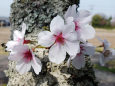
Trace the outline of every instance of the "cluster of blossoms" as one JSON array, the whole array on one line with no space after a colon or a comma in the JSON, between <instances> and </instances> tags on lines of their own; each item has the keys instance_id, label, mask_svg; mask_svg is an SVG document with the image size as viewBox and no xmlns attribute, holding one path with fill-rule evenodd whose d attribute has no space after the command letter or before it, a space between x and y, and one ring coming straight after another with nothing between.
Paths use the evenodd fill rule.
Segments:
<instances>
[{"instance_id":1,"label":"cluster of blossoms","mask_svg":"<svg viewBox=\"0 0 115 86\"><path fill-rule=\"evenodd\" d=\"M51 21L50 27L50 31L44 31L39 33L38 38L38 44L45 47L49 47L49 59L50 61L55 63L58 64L62 63L65 59L66 58L66 54L67 52L70 56L68 62L69 64L71 60L73 65L74 66L78 69L84 67L85 63L85 55L93 55L95 51L95 47L88 43L87 42L88 39L93 39L91 38L95 37L95 31L93 27L89 24L91 20L91 17L89 12L88 11L84 11L76 12L76 5L71 5L73 6L70 6L64 16L64 19L58 15Z\"/></svg>"},{"instance_id":2,"label":"cluster of blossoms","mask_svg":"<svg viewBox=\"0 0 115 86\"><path fill-rule=\"evenodd\" d=\"M105 64L109 61L113 59L115 59L114 57L115 55L115 50L111 48L110 47L111 43L110 45L110 41L109 43L106 39L103 40L98 37L98 40L103 44L99 47L104 47L102 53L100 53L100 55L99 62L101 66L105 66Z\"/></svg>"},{"instance_id":3,"label":"cluster of blossoms","mask_svg":"<svg viewBox=\"0 0 115 86\"><path fill-rule=\"evenodd\" d=\"M93 55L95 51L95 47L91 44L87 42L88 39L92 39L95 35L95 31L93 27L89 24L91 20L91 17L89 12L87 11L83 11L77 12L76 9L76 5L71 5L73 6L70 6L64 16L64 20L61 16L57 15L55 18L54 17L50 24L50 31L43 31L38 34L38 45L40 45L44 47L49 48L49 60L54 63L58 64L62 63L65 59L66 58L66 54L68 53L70 57L69 56L68 64L68 66L71 61L72 63L72 64L75 68L79 69L85 66L85 55ZM17 63L16 68L18 72L22 74L29 71L31 68L32 66L36 74L39 74L40 70L41 72L42 65L40 60L34 56L33 52L26 44L30 42L29 40L25 40L24 37L27 26L24 24L22 26L22 32L16 30L15 32L14 30L14 36L13 41L9 41L7 44L7 50L10 51L11 51L9 58L9 60L16 61Z\"/></svg>"},{"instance_id":4,"label":"cluster of blossoms","mask_svg":"<svg viewBox=\"0 0 115 86\"><path fill-rule=\"evenodd\" d=\"M6 47L7 45L7 49L5 50L10 51L11 51L10 56L7 58L12 61L16 61L17 62L16 66L16 70L21 74L23 74L27 72L31 69L32 66L36 74L40 74L38 73L41 72L42 65L40 60L36 57L35 56L33 53L33 52L29 47L29 46L25 44L27 44L31 41L29 40L25 40L24 37L26 30L27 29L26 24L23 23L22 26L22 30L21 32L17 30L14 31L13 36L13 40L8 42L7 41Z\"/></svg>"}]
</instances>

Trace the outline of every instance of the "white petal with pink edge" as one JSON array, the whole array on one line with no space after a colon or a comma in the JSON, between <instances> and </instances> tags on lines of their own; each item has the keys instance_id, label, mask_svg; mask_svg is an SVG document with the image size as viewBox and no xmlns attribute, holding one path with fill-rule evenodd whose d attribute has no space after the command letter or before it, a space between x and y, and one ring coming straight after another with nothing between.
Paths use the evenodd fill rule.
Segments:
<instances>
[{"instance_id":1,"label":"white petal with pink edge","mask_svg":"<svg viewBox=\"0 0 115 86\"><path fill-rule=\"evenodd\" d=\"M55 44L50 48L49 53L49 60L52 62L59 64L61 63L65 60L66 56L66 51L64 47L64 46L57 44Z\"/></svg>"},{"instance_id":2,"label":"white petal with pink edge","mask_svg":"<svg viewBox=\"0 0 115 86\"><path fill-rule=\"evenodd\" d=\"M91 26L87 24L88 25L82 26L81 27L80 31L81 37L80 35L81 40L85 41L91 39L95 37L95 29Z\"/></svg>"},{"instance_id":3,"label":"white petal with pink edge","mask_svg":"<svg viewBox=\"0 0 115 86\"><path fill-rule=\"evenodd\" d=\"M39 33L38 36L38 44L43 46L46 47L50 47L52 44L53 46L53 44L55 41L54 37L52 33L48 31L43 31Z\"/></svg>"},{"instance_id":4,"label":"white petal with pink edge","mask_svg":"<svg viewBox=\"0 0 115 86\"><path fill-rule=\"evenodd\" d=\"M80 52L80 48L79 43L78 41L73 42L67 41L65 41L65 45L64 45L66 50L69 55L74 56L78 53Z\"/></svg>"},{"instance_id":5,"label":"white petal with pink edge","mask_svg":"<svg viewBox=\"0 0 115 86\"><path fill-rule=\"evenodd\" d=\"M31 67L31 63L24 63L21 59L18 63L17 61L16 68L16 70L21 74L27 73L30 69Z\"/></svg>"},{"instance_id":6,"label":"white petal with pink edge","mask_svg":"<svg viewBox=\"0 0 115 86\"><path fill-rule=\"evenodd\" d=\"M50 31L54 34L56 35L60 33L60 31L61 33L64 28L64 20L61 18L63 17L57 16L54 18L53 19L50 24Z\"/></svg>"},{"instance_id":7,"label":"white petal with pink edge","mask_svg":"<svg viewBox=\"0 0 115 86\"><path fill-rule=\"evenodd\" d=\"M17 63L16 67L17 71L21 74L23 74L29 71L32 66L36 74L39 74L40 70L41 72L41 67L42 67L41 63L39 59L35 57L32 51L32 49L31 51L27 45L18 45L14 47L10 54L9 59L9 60L14 61L18 62Z\"/></svg>"},{"instance_id":8,"label":"white petal with pink edge","mask_svg":"<svg viewBox=\"0 0 115 86\"><path fill-rule=\"evenodd\" d=\"M24 38L24 36L27 29L28 29L26 24L24 22L22 25L22 31L21 31Z\"/></svg>"},{"instance_id":9,"label":"white petal with pink edge","mask_svg":"<svg viewBox=\"0 0 115 86\"><path fill-rule=\"evenodd\" d=\"M6 44L7 48L5 49L8 51L13 51L11 50L15 47L14 46L21 44L19 42L13 41L8 41Z\"/></svg>"},{"instance_id":10,"label":"white petal with pink edge","mask_svg":"<svg viewBox=\"0 0 115 86\"><path fill-rule=\"evenodd\" d=\"M82 45L84 50L83 51L82 50L83 54L88 55L94 55L95 53L95 49L96 47L89 43L85 43L87 44L80 44Z\"/></svg>"},{"instance_id":11,"label":"white petal with pink edge","mask_svg":"<svg viewBox=\"0 0 115 86\"><path fill-rule=\"evenodd\" d=\"M33 56L33 59L31 63L34 70L37 75L41 72L42 66L41 61L37 58Z\"/></svg>"},{"instance_id":12,"label":"white petal with pink edge","mask_svg":"<svg viewBox=\"0 0 115 86\"><path fill-rule=\"evenodd\" d=\"M64 16L65 20L66 19L69 17L73 17L75 20L78 16L77 13L77 6L75 4L71 6L70 5Z\"/></svg>"}]
</instances>

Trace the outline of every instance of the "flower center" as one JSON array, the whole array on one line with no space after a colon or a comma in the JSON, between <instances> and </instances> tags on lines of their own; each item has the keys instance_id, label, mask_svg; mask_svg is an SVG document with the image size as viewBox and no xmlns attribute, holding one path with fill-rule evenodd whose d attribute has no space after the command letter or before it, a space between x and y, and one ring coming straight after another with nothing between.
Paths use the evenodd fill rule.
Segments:
<instances>
[{"instance_id":1,"label":"flower center","mask_svg":"<svg viewBox=\"0 0 115 86\"><path fill-rule=\"evenodd\" d=\"M77 22L75 21L74 20L75 26L75 31L78 31L80 29Z\"/></svg>"},{"instance_id":2,"label":"flower center","mask_svg":"<svg viewBox=\"0 0 115 86\"><path fill-rule=\"evenodd\" d=\"M21 38L18 38L17 41L20 42Z\"/></svg>"},{"instance_id":3,"label":"flower center","mask_svg":"<svg viewBox=\"0 0 115 86\"><path fill-rule=\"evenodd\" d=\"M108 58L111 53L110 50L106 50L103 54L106 59L107 56Z\"/></svg>"},{"instance_id":4,"label":"flower center","mask_svg":"<svg viewBox=\"0 0 115 86\"><path fill-rule=\"evenodd\" d=\"M85 50L84 47L85 46L80 45L80 53L76 54L79 56L80 56L84 53L81 52Z\"/></svg>"},{"instance_id":5,"label":"flower center","mask_svg":"<svg viewBox=\"0 0 115 86\"><path fill-rule=\"evenodd\" d=\"M64 44L64 39L62 33L58 34L60 35L55 35L56 40L54 41L57 43Z\"/></svg>"},{"instance_id":6,"label":"flower center","mask_svg":"<svg viewBox=\"0 0 115 86\"><path fill-rule=\"evenodd\" d=\"M30 40L25 40L24 38L23 44L26 44L30 43Z\"/></svg>"},{"instance_id":7,"label":"flower center","mask_svg":"<svg viewBox=\"0 0 115 86\"><path fill-rule=\"evenodd\" d=\"M25 52L24 55L24 59L26 63L30 62L32 59L32 54L30 50L29 50Z\"/></svg>"}]
</instances>

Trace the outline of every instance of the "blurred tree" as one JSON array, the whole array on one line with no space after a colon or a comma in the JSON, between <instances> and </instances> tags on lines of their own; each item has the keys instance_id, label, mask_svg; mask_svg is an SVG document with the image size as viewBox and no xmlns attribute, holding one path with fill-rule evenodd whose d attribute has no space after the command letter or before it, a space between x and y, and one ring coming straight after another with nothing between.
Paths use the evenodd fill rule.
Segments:
<instances>
[{"instance_id":1,"label":"blurred tree","mask_svg":"<svg viewBox=\"0 0 115 86\"><path fill-rule=\"evenodd\" d=\"M96 27L100 27L105 28L103 27L107 28L105 27L111 27L111 20L112 18L111 17L107 18L105 16L98 14L97 14L93 16L92 21L92 26Z\"/></svg>"},{"instance_id":2,"label":"blurred tree","mask_svg":"<svg viewBox=\"0 0 115 86\"><path fill-rule=\"evenodd\" d=\"M111 26L114 27L115 27L115 17L113 17L110 22L111 22Z\"/></svg>"},{"instance_id":3,"label":"blurred tree","mask_svg":"<svg viewBox=\"0 0 115 86\"><path fill-rule=\"evenodd\" d=\"M42 71L40 74L41 75L36 75L33 70L29 71L31 72L23 75L21 75L15 71L15 62L9 62L9 68L6 72L6 74L9 78L9 81L8 86L97 86L97 82L95 80L95 76L91 62L89 58L87 56L86 59L86 66L83 68L79 70L75 69L71 64L69 69L67 66L67 58L66 61L59 65L49 62L48 57L46 54L47 53L45 49L36 49L35 52L36 56L40 58L42 62L43 66ZM30 45L31 46L36 46L37 44L37 35L41 30L47 29L49 28L49 24L52 19L53 18L58 14L62 16L70 5L75 4L79 5L79 0L14 0L13 4L11 6L11 14L10 18L12 30L11 28L12 33L15 29L21 30L21 26L22 22L25 22L28 26L27 32L26 35L26 39L32 40L36 42Z\"/></svg>"},{"instance_id":4,"label":"blurred tree","mask_svg":"<svg viewBox=\"0 0 115 86\"><path fill-rule=\"evenodd\" d=\"M93 26L100 26L100 27L106 24L106 22L103 17L98 14L97 14L93 16L92 23Z\"/></svg>"}]
</instances>

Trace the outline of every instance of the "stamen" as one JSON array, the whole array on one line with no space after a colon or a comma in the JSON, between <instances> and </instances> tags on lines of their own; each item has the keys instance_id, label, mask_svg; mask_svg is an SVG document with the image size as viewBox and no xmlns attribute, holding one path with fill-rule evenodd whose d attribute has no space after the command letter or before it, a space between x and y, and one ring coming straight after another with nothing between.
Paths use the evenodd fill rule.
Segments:
<instances>
[{"instance_id":1,"label":"stamen","mask_svg":"<svg viewBox=\"0 0 115 86\"><path fill-rule=\"evenodd\" d=\"M30 62L32 59L32 54L30 50L29 50L25 52L24 55L24 59L26 63Z\"/></svg>"},{"instance_id":2,"label":"stamen","mask_svg":"<svg viewBox=\"0 0 115 86\"><path fill-rule=\"evenodd\" d=\"M30 40L24 40L23 44L26 44L30 43Z\"/></svg>"},{"instance_id":3,"label":"stamen","mask_svg":"<svg viewBox=\"0 0 115 86\"><path fill-rule=\"evenodd\" d=\"M75 26L75 31L78 31L79 29L78 23L75 21L74 20Z\"/></svg>"},{"instance_id":4,"label":"stamen","mask_svg":"<svg viewBox=\"0 0 115 86\"><path fill-rule=\"evenodd\" d=\"M80 53L79 53L76 55L81 56L82 55L82 51L86 50L84 48L84 46L80 45Z\"/></svg>"},{"instance_id":5,"label":"stamen","mask_svg":"<svg viewBox=\"0 0 115 86\"><path fill-rule=\"evenodd\" d=\"M56 41L55 39L55 43L65 44L64 43L64 39L62 33L58 34L60 35L55 35Z\"/></svg>"}]
</instances>

